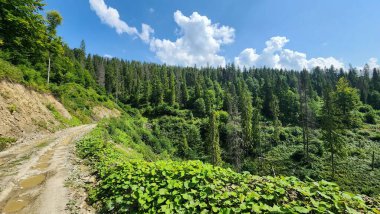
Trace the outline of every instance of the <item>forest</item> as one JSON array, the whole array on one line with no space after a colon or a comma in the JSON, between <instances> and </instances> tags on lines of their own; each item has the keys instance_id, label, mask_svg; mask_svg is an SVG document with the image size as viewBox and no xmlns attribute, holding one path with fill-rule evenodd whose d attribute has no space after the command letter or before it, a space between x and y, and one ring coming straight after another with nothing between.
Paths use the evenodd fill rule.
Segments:
<instances>
[{"instance_id":1,"label":"forest","mask_svg":"<svg viewBox=\"0 0 380 214\"><path fill-rule=\"evenodd\" d=\"M83 124L93 121L89 114L92 103L102 103L122 109L124 114L119 118L104 122L94 135L106 132L106 138L135 150L130 154L132 161L127 159L123 169L111 169L125 180L130 177L119 172L140 169L139 163L145 160L144 166L172 172L174 166L183 170L208 171L217 167L212 177L225 177L224 182L234 182L236 178L243 183L258 179L261 186L265 185L265 176L275 185L281 185L288 191L288 183L303 186L302 182L319 181L333 192L335 187L322 183L326 181L337 183L341 190L378 198L380 191L380 70L370 70L368 64L360 69L353 67L345 70L332 67L298 71L267 68L243 68L230 64L224 67L182 67L112 58L87 53L85 40L75 48L70 48L56 32L63 19L58 11L49 11L42 15L44 4L42 0L14 0L1 2L0 13L0 63L4 69L0 71L0 78L19 82L41 91L50 92L60 99ZM103 145L88 141L78 147L83 158L91 157L98 161L102 155L88 148ZM118 201L120 210L125 206L133 210L139 202L133 201L134 205L122 205L120 197L104 203L113 210ZM318 199L310 196L305 203L286 211L309 213L302 209ZM106 160L98 169L100 177L111 173ZM92 195L94 199L111 197L102 195L109 193L100 190ZM156 161L169 159L174 160L172 167ZM215 211L227 213L218 201ZM246 173L264 177L264 182L258 178L248 177ZM264 199L275 209L273 198ZM294 176L300 180L295 181L283 176ZM204 164L200 170L194 170L198 164ZM278 198L283 197L284 192L280 190ZM14 65L18 70L6 69ZM142 176L148 176L145 171L141 169ZM235 204L244 199L236 198ZM262 187L264 195L268 190ZM104 146L106 152L109 146Z\"/></svg>"}]
</instances>

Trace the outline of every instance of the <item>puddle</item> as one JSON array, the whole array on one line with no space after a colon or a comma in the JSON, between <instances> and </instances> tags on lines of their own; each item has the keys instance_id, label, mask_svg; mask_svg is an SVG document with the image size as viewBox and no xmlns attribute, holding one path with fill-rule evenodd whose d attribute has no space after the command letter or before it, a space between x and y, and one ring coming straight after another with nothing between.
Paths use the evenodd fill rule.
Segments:
<instances>
[{"instance_id":1,"label":"puddle","mask_svg":"<svg viewBox=\"0 0 380 214\"><path fill-rule=\"evenodd\" d=\"M9 201L8 201L3 210L3 213L12 213L17 212L21 210L28 205L28 201L19 198L17 199L12 199Z\"/></svg>"},{"instance_id":2,"label":"puddle","mask_svg":"<svg viewBox=\"0 0 380 214\"><path fill-rule=\"evenodd\" d=\"M37 186L41 184L46 178L47 177L43 174L38 175L32 176L26 179L20 181L20 187L23 188L27 189L28 188L32 188Z\"/></svg>"},{"instance_id":3,"label":"puddle","mask_svg":"<svg viewBox=\"0 0 380 214\"><path fill-rule=\"evenodd\" d=\"M40 156L39 161L40 162L47 162L51 159L53 155L53 151L51 150L49 151L44 154Z\"/></svg>"},{"instance_id":4,"label":"puddle","mask_svg":"<svg viewBox=\"0 0 380 214\"><path fill-rule=\"evenodd\" d=\"M48 168L50 164L46 162L41 162L43 163L38 163L37 165L33 166L33 169L37 169L42 170Z\"/></svg>"},{"instance_id":5,"label":"puddle","mask_svg":"<svg viewBox=\"0 0 380 214\"><path fill-rule=\"evenodd\" d=\"M52 157L51 155L49 156L41 156L39 160L37 161L40 163L44 162L48 162Z\"/></svg>"}]
</instances>

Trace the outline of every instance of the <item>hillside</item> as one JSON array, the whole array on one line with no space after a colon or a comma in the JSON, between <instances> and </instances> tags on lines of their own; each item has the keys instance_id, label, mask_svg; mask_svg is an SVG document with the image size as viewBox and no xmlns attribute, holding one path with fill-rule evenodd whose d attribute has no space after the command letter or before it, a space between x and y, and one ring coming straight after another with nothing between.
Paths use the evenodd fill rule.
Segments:
<instances>
[{"instance_id":1,"label":"hillside","mask_svg":"<svg viewBox=\"0 0 380 214\"><path fill-rule=\"evenodd\" d=\"M58 11L44 11L45 5L41 0L0 1L0 45L0 212L43 213L303 213L380 213L380 68L367 65L360 67L309 66L305 69L294 70L279 66L243 67L227 63L222 66L181 66L135 61L88 53L84 39L77 48L70 47L57 32L64 19ZM195 12L193 18L176 13L184 23L197 16L211 31L231 32L217 24L210 26L211 21ZM147 42L153 30L147 25L142 25L144 33L130 27L131 33ZM118 18L118 12L105 4L103 0L95 1L103 9L96 12L109 11ZM286 43L286 37L275 37L266 44L265 52L271 51L276 39ZM278 43L272 59L280 57L276 51L284 46ZM281 54L290 53L285 48Z\"/></svg>"},{"instance_id":2,"label":"hillside","mask_svg":"<svg viewBox=\"0 0 380 214\"><path fill-rule=\"evenodd\" d=\"M197 161L172 161L168 160L149 162L142 160L148 157L131 148L126 140L117 144L111 143L114 138L106 130L108 125L102 124L85 138L77 143L77 148L79 156L85 159L95 170L98 182L88 187L90 202L102 213L215 213L335 213L379 213L380 198L375 199L342 191L336 184L325 181L309 181L303 182L294 177L288 177L254 176L247 172L243 173L237 173L229 169L214 166Z\"/></svg>"},{"instance_id":3,"label":"hillside","mask_svg":"<svg viewBox=\"0 0 380 214\"><path fill-rule=\"evenodd\" d=\"M55 99L52 95L44 93L39 93L20 84L7 82L8 81L0 81L0 118L1 116L0 125L2 128L0 131L0 136L5 137L20 138L32 133L47 131L54 131L65 125L62 120L70 121L73 118L63 105Z\"/></svg>"}]
</instances>

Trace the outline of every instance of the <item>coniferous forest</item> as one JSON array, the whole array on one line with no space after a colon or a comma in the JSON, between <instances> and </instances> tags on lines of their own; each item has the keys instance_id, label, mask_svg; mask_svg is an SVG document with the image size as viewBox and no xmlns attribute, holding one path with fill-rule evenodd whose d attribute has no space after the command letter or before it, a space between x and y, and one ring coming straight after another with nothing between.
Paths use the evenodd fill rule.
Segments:
<instances>
[{"instance_id":1,"label":"coniferous forest","mask_svg":"<svg viewBox=\"0 0 380 214\"><path fill-rule=\"evenodd\" d=\"M243 68L230 64L224 67L182 67L105 57L87 53L85 40L73 48L68 46L55 30L64 18L56 11L49 11L42 15L44 4L41 0L8 0L0 2L0 78L26 85L33 89L54 94L81 123L89 123L93 121L89 113L94 102L121 109L123 115L117 118L99 122L98 129L93 135L77 146L80 156L103 164L97 168L103 187L89 194L93 203L100 202L102 209L120 212L137 211L141 212L158 211L150 208L148 195L139 197L134 188L123 198L113 197L107 188L117 188L106 183L114 179L128 180L152 189L147 179L168 179L168 175L158 176L156 172L174 173L175 168L182 173L199 173L203 176L219 177L225 182L253 182L247 173L260 177L255 178L264 196L251 196L274 209L260 207L256 209L271 211L296 212L342 212L341 207L354 205L350 202L339 204L336 208L312 209L312 203L335 196L315 196L313 191L297 197L301 204L295 208L283 205L289 203L279 197L288 197L289 186L274 190L279 192L272 197L272 191L263 187L268 183L279 185L287 181L292 186L303 185L296 182L328 181L339 185L340 190L377 198L380 193L380 70L370 69L368 65L360 69L353 67L347 69L323 68L317 67L311 70L286 70L267 68ZM107 140L130 148L134 152L113 154ZM179 203L175 197L161 189L157 204L170 199ZM230 206L248 199L240 197L240 193L249 199L246 190L237 189L238 194ZM123 159L127 165L112 165L109 159L101 161L104 155L112 159ZM183 207L175 212L187 210L198 213L203 205L200 199L200 208ZM178 200L192 200L197 198L196 193L192 192ZM225 212L222 202L218 201L214 212ZM133 171L140 173L142 180L128 177ZM195 185L193 191L205 191L208 196L215 194ZM327 185L333 195L334 187L320 182L318 188ZM191 179L182 177L185 186L201 182L185 183ZM375 202L365 201L366 205L376 207ZM232 212L243 212L246 208L239 205L239 209ZM205 207L214 207L213 202L207 201ZM179 206L166 204L171 211ZM252 213L253 204L247 204ZM202 163L205 168L197 170ZM214 181L217 190L220 184ZM125 160L119 156L129 156ZM113 179L107 176L113 173Z\"/></svg>"}]
</instances>

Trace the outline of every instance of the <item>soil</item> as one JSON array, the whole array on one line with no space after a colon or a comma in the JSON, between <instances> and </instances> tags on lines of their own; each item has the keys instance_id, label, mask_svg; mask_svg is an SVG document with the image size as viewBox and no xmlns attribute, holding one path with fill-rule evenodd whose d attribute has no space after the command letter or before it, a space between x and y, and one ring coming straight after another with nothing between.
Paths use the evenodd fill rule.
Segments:
<instances>
[{"instance_id":1,"label":"soil","mask_svg":"<svg viewBox=\"0 0 380 214\"><path fill-rule=\"evenodd\" d=\"M57 120L51 110L53 108L63 117L67 119L71 119L71 116L64 106L60 103L50 94L37 92L22 85L9 82L2 80L0 84L0 137L10 137L18 139L23 137L28 136L32 133L53 132L61 128L62 124Z\"/></svg>"},{"instance_id":2,"label":"soil","mask_svg":"<svg viewBox=\"0 0 380 214\"><path fill-rule=\"evenodd\" d=\"M75 142L93 129L97 125L91 124L65 129L52 134L43 134L39 135L35 134L31 137L27 137L21 142L0 153L0 213L26 213L30 214L37 213L44 213L48 214L57 213L95 213L95 211L85 203L86 194L83 188L83 183L93 180L87 170L75 156Z\"/></svg>"}]
</instances>

